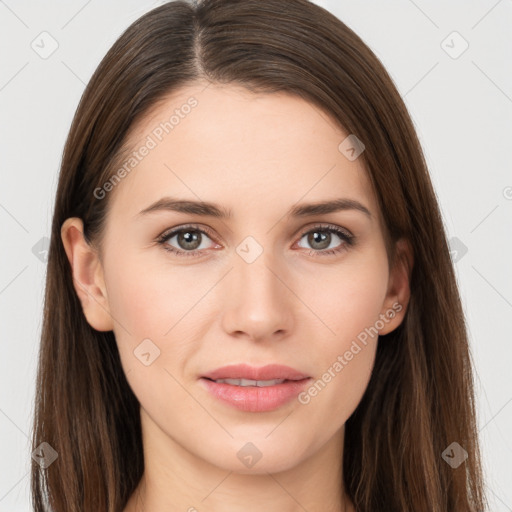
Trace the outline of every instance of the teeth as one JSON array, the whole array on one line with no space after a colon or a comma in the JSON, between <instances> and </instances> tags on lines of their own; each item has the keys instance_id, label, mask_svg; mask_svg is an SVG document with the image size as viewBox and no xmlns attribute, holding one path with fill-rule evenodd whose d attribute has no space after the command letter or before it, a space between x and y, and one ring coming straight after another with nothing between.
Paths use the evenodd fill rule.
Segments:
<instances>
[{"instance_id":1,"label":"teeth","mask_svg":"<svg viewBox=\"0 0 512 512\"><path fill-rule=\"evenodd\" d=\"M283 383L286 379L262 380L238 379L219 379L214 381L217 383L224 383L232 385L241 386L243 387L250 386L262 387L271 386Z\"/></svg>"}]
</instances>

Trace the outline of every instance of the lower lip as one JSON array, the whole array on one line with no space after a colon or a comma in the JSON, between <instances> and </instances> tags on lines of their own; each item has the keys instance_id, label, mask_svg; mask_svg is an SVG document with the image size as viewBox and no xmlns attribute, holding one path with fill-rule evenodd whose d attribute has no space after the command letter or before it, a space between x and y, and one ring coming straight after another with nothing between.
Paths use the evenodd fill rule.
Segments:
<instances>
[{"instance_id":1,"label":"lower lip","mask_svg":"<svg viewBox=\"0 0 512 512\"><path fill-rule=\"evenodd\" d=\"M286 404L296 397L303 390L310 380L310 378L294 381L286 381L280 384L265 387L247 386L243 387L224 383L217 383L211 380L204 378L200 378L207 390L218 399L239 409L246 412L264 412L274 410Z\"/></svg>"}]
</instances>

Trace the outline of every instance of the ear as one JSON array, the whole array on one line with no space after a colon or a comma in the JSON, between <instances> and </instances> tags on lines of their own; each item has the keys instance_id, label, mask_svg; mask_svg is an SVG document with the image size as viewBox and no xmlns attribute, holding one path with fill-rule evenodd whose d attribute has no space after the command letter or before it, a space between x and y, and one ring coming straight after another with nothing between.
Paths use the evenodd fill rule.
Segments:
<instances>
[{"instance_id":1,"label":"ear","mask_svg":"<svg viewBox=\"0 0 512 512\"><path fill-rule=\"evenodd\" d=\"M61 236L65 251L71 267L74 287L81 303L84 314L89 324L98 331L108 331L113 330L113 320L110 313L102 266L96 250L88 244L83 235L83 223L81 219L76 217L66 219L61 228Z\"/></svg>"},{"instance_id":2,"label":"ear","mask_svg":"<svg viewBox=\"0 0 512 512\"><path fill-rule=\"evenodd\" d=\"M395 263L390 273L388 284L388 289L381 313L386 319L383 329L379 329L379 335L384 335L396 329L402 322L405 315L410 298L410 279L413 266L414 257L412 248L409 242L404 239L399 239L396 244L396 254Z\"/></svg>"}]
</instances>

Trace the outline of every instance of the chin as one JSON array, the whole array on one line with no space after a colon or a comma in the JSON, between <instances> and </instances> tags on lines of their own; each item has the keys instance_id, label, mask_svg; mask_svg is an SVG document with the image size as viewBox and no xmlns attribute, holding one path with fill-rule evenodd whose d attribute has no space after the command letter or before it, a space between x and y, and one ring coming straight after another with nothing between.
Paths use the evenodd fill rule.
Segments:
<instances>
[{"instance_id":1,"label":"chin","mask_svg":"<svg viewBox=\"0 0 512 512\"><path fill-rule=\"evenodd\" d=\"M216 445L217 449L215 454L209 453L206 460L216 467L239 474L264 475L268 473L277 473L289 470L299 464L304 457L303 450L304 442L291 443L285 446L280 440L271 441L265 434L260 437L251 436L245 437L243 441L237 440L231 440L229 446Z\"/></svg>"}]
</instances>

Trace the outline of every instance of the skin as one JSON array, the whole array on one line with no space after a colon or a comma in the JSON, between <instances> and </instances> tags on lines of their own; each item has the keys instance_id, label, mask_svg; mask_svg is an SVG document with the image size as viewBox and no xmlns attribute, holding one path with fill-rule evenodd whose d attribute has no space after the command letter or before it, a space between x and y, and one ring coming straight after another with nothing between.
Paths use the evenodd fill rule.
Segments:
<instances>
[{"instance_id":1,"label":"skin","mask_svg":"<svg viewBox=\"0 0 512 512\"><path fill-rule=\"evenodd\" d=\"M136 150L157 125L194 95L199 104L109 193L109 209L101 251L83 241L83 225L79 218L68 218L62 227L62 240L73 270L74 284L88 322L99 331L114 330L126 378L140 403L146 474L124 512L186 510L292 512L302 510L355 511L341 486L344 424L363 397L373 366L378 337L369 338L366 346L306 405L295 399L276 410L262 413L244 412L218 401L203 388L198 379L204 373L224 365L242 363L261 366L271 363L285 364L318 379L350 348L353 341L398 302L403 308L378 331L382 335L392 331L402 322L410 295L409 282L412 257L409 245L401 242L397 248L405 257L389 272L381 213L360 158L350 162L337 148L348 135L322 110L301 99L285 93L256 95L237 86L196 83L171 94L145 117L130 134L127 142ZM167 251L155 241L162 232L191 223L210 229L214 237L201 234L200 257L181 257ZM232 218L222 219L165 210L139 216L139 212L164 196L213 202L232 210ZM371 218L354 209L302 218L291 218L286 212L297 203L313 203L342 197L357 200L369 209ZM356 237L356 243L333 255L322 255L325 246L301 234L318 223L340 226ZM160 349L160 355L147 367L133 354L138 345L147 337ZM235 251L247 236L253 237L264 252L250 264ZM261 459L249 469L236 455L250 441L262 453ZM338 248L346 242L332 233L327 248ZM189 250L174 236L165 243L181 250Z\"/></svg>"}]
</instances>

